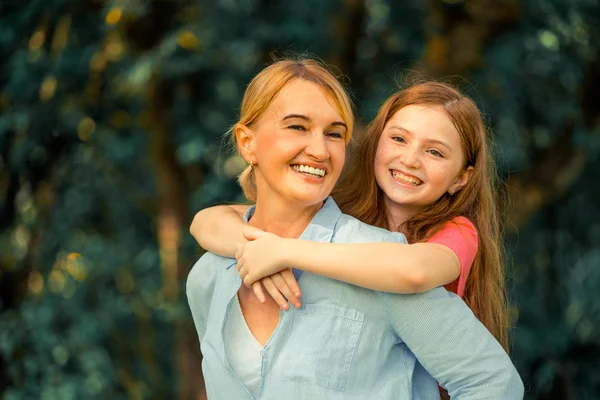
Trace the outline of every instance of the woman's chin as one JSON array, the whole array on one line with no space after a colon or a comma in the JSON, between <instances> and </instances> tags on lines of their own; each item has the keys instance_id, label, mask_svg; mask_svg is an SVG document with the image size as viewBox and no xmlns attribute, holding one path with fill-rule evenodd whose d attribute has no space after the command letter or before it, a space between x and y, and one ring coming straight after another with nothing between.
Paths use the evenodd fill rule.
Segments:
<instances>
[{"instance_id":1,"label":"woman's chin","mask_svg":"<svg viewBox=\"0 0 600 400\"><path fill-rule=\"evenodd\" d=\"M318 193L310 194L304 193L294 196L296 203L300 204L305 207L311 207L320 204L325 200L326 200L329 195L328 191L327 193Z\"/></svg>"}]
</instances>

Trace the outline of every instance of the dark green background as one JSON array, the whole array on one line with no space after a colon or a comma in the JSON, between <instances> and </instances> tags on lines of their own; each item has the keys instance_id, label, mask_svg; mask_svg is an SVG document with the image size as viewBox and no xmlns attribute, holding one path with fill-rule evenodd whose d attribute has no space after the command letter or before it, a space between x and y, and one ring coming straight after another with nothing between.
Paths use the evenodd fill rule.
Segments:
<instances>
[{"instance_id":1,"label":"dark green background","mask_svg":"<svg viewBox=\"0 0 600 400\"><path fill-rule=\"evenodd\" d=\"M5 0L0 2L0 381L4 399L202 398L198 346L182 288L189 268L200 252L187 230L195 211L206 206L242 198L233 177L241 168L222 135L235 120L245 85L272 57L271 53L309 52L338 67L354 93L359 123L363 128L385 98L416 73L437 78L449 76L477 101L495 138L497 156L507 195L506 243L511 260L509 268L513 323L512 357L523 378L528 399L600 399L600 233L600 99L600 3L596 0L482 0L464 1L308 0L296 2L257 0L136 0Z\"/></svg>"}]
</instances>

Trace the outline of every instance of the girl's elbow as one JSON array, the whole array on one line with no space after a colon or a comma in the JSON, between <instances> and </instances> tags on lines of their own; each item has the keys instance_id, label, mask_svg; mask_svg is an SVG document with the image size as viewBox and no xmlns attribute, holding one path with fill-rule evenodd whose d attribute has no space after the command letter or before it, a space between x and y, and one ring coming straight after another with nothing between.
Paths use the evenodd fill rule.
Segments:
<instances>
[{"instance_id":1,"label":"girl's elbow","mask_svg":"<svg viewBox=\"0 0 600 400\"><path fill-rule=\"evenodd\" d=\"M413 271L409 274L405 274L398 279L402 282L402 292L409 293L416 293L425 292L431 289L428 284L425 274L417 271Z\"/></svg>"},{"instance_id":2,"label":"girl's elbow","mask_svg":"<svg viewBox=\"0 0 600 400\"><path fill-rule=\"evenodd\" d=\"M425 275L421 274L417 274L413 279L413 284L415 292L419 293L428 291L432 289L432 287L426 278Z\"/></svg>"},{"instance_id":3,"label":"girl's elbow","mask_svg":"<svg viewBox=\"0 0 600 400\"><path fill-rule=\"evenodd\" d=\"M201 215L200 215L202 211L199 211L194 217L191 224L190 223L189 231L190 233L197 241L200 240L201 234L200 236L201 230L200 231L201 221Z\"/></svg>"}]
</instances>

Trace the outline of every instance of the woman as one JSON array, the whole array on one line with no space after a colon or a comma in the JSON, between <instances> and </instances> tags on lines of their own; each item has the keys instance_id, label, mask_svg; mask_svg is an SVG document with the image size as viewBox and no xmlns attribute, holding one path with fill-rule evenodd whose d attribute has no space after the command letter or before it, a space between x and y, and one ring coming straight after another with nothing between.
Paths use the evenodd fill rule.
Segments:
<instances>
[{"instance_id":1,"label":"woman","mask_svg":"<svg viewBox=\"0 0 600 400\"><path fill-rule=\"evenodd\" d=\"M303 306L281 314L276 301L259 302L239 278L235 260L206 253L192 269L187 281L187 295L201 343L204 373L209 397L233 399L254 398L340 399L345 398L433 398L438 395L436 379L456 398L480 398L481 393L497 398L522 398L522 384L506 353L458 297L450 295L443 289L434 289L422 294L402 295L376 292L310 273L303 273L299 281L303 295ZM239 123L233 129L239 152L252 167L241 180L246 189L255 188L256 204L246 212L244 218L252 226L281 237L333 243L406 242L403 235L367 225L341 212L329 195L343 168L346 144L352 132L352 115L347 95L332 75L313 61L278 61L253 78L244 96Z\"/></svg>"}]
</instances>

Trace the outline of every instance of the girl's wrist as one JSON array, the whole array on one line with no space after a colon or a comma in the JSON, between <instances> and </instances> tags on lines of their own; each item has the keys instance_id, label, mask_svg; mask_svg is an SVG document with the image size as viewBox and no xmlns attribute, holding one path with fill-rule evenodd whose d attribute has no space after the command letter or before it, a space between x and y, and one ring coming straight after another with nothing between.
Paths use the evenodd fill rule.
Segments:
<instances>
[{"instance_id":1,"label":"girl's wrist","mask_svg":"<svg viewBox=\"0 0 600 400\"><path fill-rule=\"evenodd\" d=\"M278 258L279 262L278 264L282 267L288 268L293 267L293 261L296 257L294 253L295 250L294 241L298 239L281 238L277 250L279 256Z\"/></svg>"},{"instance_id":2,"label":"girl's wrist","mask_svg":"<svg viewBox=\"0 0 600 400\"><path fill-rule=\"evenodd\" d=\"M248 240L244 237L242 236L240 239L239 237L236 243L236 250L244 247L248 242Z\"/></svg>"}]
</instances>

